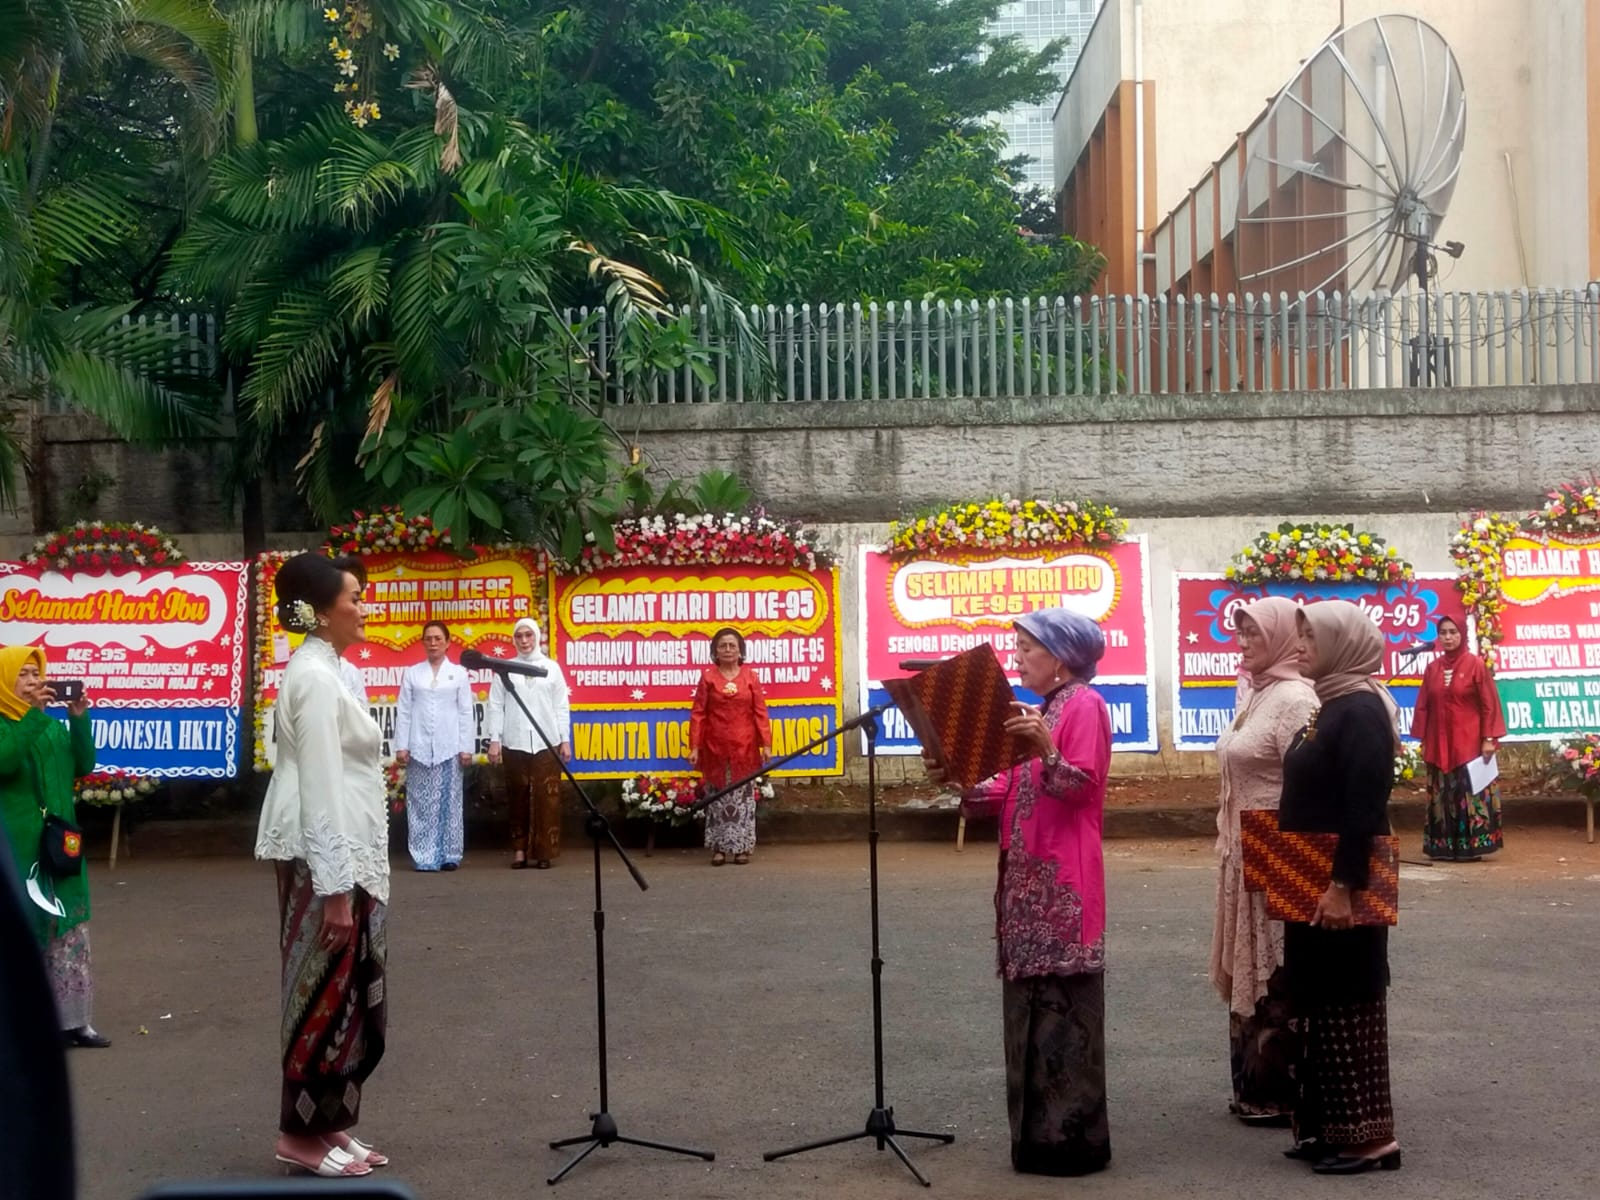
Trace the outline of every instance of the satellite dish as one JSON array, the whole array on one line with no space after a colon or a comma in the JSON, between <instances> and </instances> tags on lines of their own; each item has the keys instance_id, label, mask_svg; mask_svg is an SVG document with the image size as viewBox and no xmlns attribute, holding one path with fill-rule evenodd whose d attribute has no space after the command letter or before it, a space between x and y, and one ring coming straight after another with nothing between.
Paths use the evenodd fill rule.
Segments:
<instances>
[{"instance_id":1,"label":"satellite dish","mask_svg":"<svg viewBox=\"0 0 1600 1200\"><path fill-rule=\"evenodd\" d=\"M1244 175L1238 195L1235 258L1240 286L1252 292L1297 294L1336 289L1346 294L1374 287L1403 288L1411 279L1414 246L1435 240L1461 169L1466 112L1462 78L1456 57L1436 28L1413 16L1384 15L1368 19L1332 35L1285 86L1246 139Z\"/></svg>"}]
</instances>

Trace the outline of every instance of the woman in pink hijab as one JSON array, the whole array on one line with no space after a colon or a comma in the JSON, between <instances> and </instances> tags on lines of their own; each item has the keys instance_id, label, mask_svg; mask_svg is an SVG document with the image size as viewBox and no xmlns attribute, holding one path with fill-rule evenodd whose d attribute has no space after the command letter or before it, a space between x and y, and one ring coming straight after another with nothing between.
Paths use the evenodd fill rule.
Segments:
<instances>
[{"instance_id":1,"label":"woman in pink hijab","mask_svg":"<svg viewBox=\"0 0 1600 1200\"><path fill-rule=\"evenodd\" d=\"M1289 1122L1295 1094L1291 1071L1297 1046L1290 1032L1283 976L1283 924L1268 918L1264 895L1244 891L1239 815L1246 810L1277 809L1283 782L1282 761L1296 735L1317 708L1316 692L1299 674L1296 603L1272 596L1238 609L1233 620L1241 654L1241 673L1250 681L1230 728L1221 735L1216 748L1221 784L1216 850L1219 864L1210 969L1211 982L1229 1008L1232 1097L1229 1109L1245 1123L1282 1126Z\"/></svg>"}]
</instances>

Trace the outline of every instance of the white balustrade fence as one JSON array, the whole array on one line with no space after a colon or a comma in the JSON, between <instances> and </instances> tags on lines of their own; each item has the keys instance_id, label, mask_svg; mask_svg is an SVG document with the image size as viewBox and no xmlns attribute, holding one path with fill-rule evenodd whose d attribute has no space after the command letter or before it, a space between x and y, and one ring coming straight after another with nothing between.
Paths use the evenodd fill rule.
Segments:
<instances>
[{"instance_id":1,"label":"white balustrade fence","mask_svg":"<svg viewBox=\"0 0 1600 1200\"><path fill-rule=\"evenodd\" d=\"M1425 300L1418 294L1151 297L1141 295L768 306L749 307L745 314L766 350L771 369L757 373L735 353L733 337L704 309L683 310L714 378L707 383L688 365L629 386L617 379L607 390L612 403L855 401L1171 393L1208 393L1600 382L1600 283L1583 289L1443 293ZM581 309L569 313L603 368L608 366L610 335L604 311Z\"/></svg>"},{"instance_id":2,"label":"white balustrade fence","mask_svg":"<svg viewBox=\"0 0 1600 1200\"><path fill-rule=\"evenodd\" d=\"M201 377L218 370L218 319L212 314L191 312L185 314L124 316L121 325L168 330L179 347L174 363ZM76 411L76 407L52 387L43 390L39 402L39 412L50 415L65 415ZM221 381L220 412L226 415L234 411L234 398L231 378ZM18 356L24 372L36 371L42 376L45 372L44 364L28 356Z\"/></svg>"},{"instance_id":3,"label":"white balustrade fence","mask_svg":"<svg viewBox=\"0 0 1600 1200\"><path fill-rule=\"evenodd\" d=\"M611 403L842 402L1133 394L1177 394L1588 383L1600 382L1600 283L1586 288L1444 293L1425 300L1418 294L1169 297L1142 295L751 306L744 311L767 361L739 356L731 332L702 308L683 311L711 379L704 379L689 365L628 382L612 373L606 396ZM187 336L189 366L204 371L217 369L217 318L192 313L139 319ZM611 372L612 338L605 310L569 310L567 317L604 371ZM71 407L53 392L42 406L47 413L67 413ZM222 411L233 411L231 386L226 386Z\"/></svg>"}]
</instances>

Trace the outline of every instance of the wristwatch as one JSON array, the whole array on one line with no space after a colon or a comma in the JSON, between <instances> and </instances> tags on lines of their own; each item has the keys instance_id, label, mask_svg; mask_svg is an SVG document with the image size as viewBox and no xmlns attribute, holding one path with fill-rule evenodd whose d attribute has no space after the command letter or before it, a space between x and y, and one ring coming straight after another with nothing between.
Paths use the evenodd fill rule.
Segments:
<instances>
[{"instance_id":1,"label":"wristwatch","mask_svg":"<svg viewBox=\"0 0 1600 1200\"><path fill-rule=\"evenodd\" d=\"M1052 770L1059 766L1063 760L1059 751L1052 749L1051 752L1042 759L1043 766L1045 770Z\"/></svg>"}]
</instances>

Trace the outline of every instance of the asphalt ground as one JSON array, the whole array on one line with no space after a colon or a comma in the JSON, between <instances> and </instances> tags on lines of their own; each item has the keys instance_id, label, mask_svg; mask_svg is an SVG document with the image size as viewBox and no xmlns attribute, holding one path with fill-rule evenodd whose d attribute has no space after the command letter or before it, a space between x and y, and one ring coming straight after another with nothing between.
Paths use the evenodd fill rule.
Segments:
<instances>
[{"instance_id":1,"label":"asphalt ground","mask_svg":"<svg viewBox=\"0 0 1600 1200\"><path fill-rule=\"evenodd\" d=\"M1108 1033L1113 1164L1105 1174L1074 1182L1017 1176L1010 1169L992 939L993 846L885 843L881 856L887 1094L902 1126L956 1134L954 1145L906 1144L942 1196L1285 1197L1347 1193L1436 1198L1594 1197L1593 1113L1600 1080L1600 850L1574 831L1511 828L1505 854L1482 864L1404 868L1390 1013L1394 1085L1405 1168L1349 1180L1319 1178L1280 1156L1287 1132L1244 1128L1227 1115L1226 1012L1206 980L1214 881L1210 847L1202 841L1109 843ZM897 1197L923 1194L898 1161L863 1140L766 1165L761 1151L863 1127L873 1099L866 845L762 846L750 866L711 869L700 852L673 851L638 860L653 886L643 894L607 859L611 1105L624 1134L715 1149L714 1164L619 1144L591 1155L555 1191L578 1197ZM509 872L499 857L475 852L456 874L418 875L396 862L390 925L388 1054L368 1086L360 1134L394 1157L390 1174L424 1198L537 1196L565 1158L545 1143L585 1131L596 1099L591 875L584 847L574 845L551 872ZM160 1181L271 1176L277 1097L278 971L272 872L246 859L137 860L94 870L96 1023L116 1045L72 1054L83 1200L127 1200Z\"/></svg>"}]
</instances>

